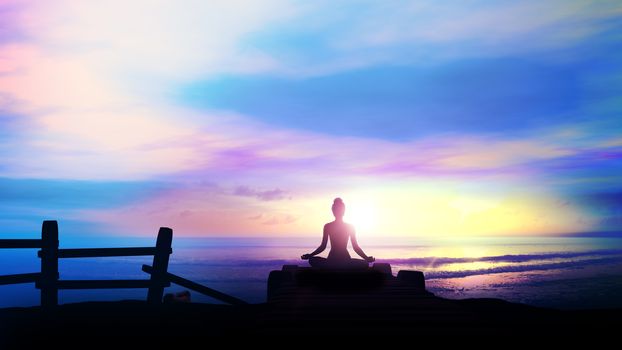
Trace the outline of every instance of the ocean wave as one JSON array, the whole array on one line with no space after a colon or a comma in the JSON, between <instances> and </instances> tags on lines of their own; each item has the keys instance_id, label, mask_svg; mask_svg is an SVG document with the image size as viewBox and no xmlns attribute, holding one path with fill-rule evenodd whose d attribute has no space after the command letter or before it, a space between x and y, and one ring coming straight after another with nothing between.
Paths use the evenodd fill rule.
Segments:
<instances>
[{"instance_id":1,"label":"ocean wave","mask_svg":"<svg viewBox=\"0 0 622 350\"><path fill-rule=\"evenodd\" d=\"M464 263L489 262L500 262L519 263L542 260L561 259L569 259L594 256L609 256L622 255L622 250L594 250L596 251L572 252L558 252L534 254L503 255L497 256L471 257L458 258L442 257L403 258L382 259L382 262L394 264L403 264L424 266L428 268L434 268L449 264Z\"/></svg>"},{"instance_id":2,"label":"ocean wave","mask_svg":"<svg viewBox=\"0 0 622 350\"><path fill-rule=\"evenodd\" d=\"M428 268L438 268L444 265L461 263L494 262L521 263L525 262L558 259L571 259L593 257L622 256L622 250L592 250L594 251L572 252L557 252L534 254L524 254L458 258L448 257L392 258L378 258L377 262L388 263L398 265L413 265ZM181 259L170 263L176 263L180 265L204 265L214 267L221 267L234 266L238 267L249 266L255 267L268 266L297 265L304 265L307 263L298 259L226 259L220 260L188 259L190 260Z\"/></svg>"},{"instance_id":3,"label":"ocean wave","mask_svg":"<svg viewBox=\"0 0 622 350\"><path fill-rule=\"evenodd\" d=\"M622 256L615 257L607 257L591 259L539 264L527 265L511 265L479 269L455 271L429 271L424 273L427 280L436 279L460 278L470 276L503 273L511 273L535 271L540 271L566 269L573 269L584 268L589 266L622 263Z\"/></svg>"}]
</instances>

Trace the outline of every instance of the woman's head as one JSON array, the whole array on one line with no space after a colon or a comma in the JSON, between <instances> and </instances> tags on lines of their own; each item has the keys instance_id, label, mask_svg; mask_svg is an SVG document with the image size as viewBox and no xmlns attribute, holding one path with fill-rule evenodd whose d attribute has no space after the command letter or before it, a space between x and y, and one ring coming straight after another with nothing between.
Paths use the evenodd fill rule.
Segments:
<instances>
[{"instance_id":1,"label":"woman's head","mask_svg":"<svg viewBox=\"0 0 622 350\"><path fill-rule=\"evenodd\" d=\"M335 217L338 218L343 218L343 217L345 213L345 205L342 199L340 198L335 198L333 203L332 206L332 211Z\"/></svg>"}]
</instances>

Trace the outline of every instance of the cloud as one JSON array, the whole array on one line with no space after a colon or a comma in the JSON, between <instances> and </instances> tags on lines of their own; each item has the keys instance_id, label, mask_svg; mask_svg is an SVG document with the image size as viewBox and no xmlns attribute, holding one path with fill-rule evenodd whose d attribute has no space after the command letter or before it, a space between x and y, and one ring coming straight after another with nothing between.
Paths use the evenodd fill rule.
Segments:
<instances>
[{"instance_id":1,"label":"cloud","mask_svg":"<svg viewBox=\"0 0 622 350\"><path fill-rule=\"evenodd\" d=\"M271 201L287 199L292 199L288 195L288 191L280 190L282 189L277 188L270 190L262 190L253 189L247 186L237 186L234 191L233 194L237 196L248 197L254 197L262 201Z\"/></svg>"},{"instance_id":2,"label":"cloud","mask_svg":"<svg viewBox=\"0 0 622 350\"><path fill-rule=\"evenodd\" d=\"M0 25L0 44L11 42L18 40L23 40L25 37L24 24L28 22L29 17L27 12L25 9L31 4L30 0L4 0L0 2L0 19L2 19L2 23ZM0 67L3 66L1 63Z\"/></svg>"},{"instance_id":3,"label":"cloud","mask_svg":"<svg viewBox=\"0 0 622 350\"><path fill-rule=\"evenodd\" d=\"M0 145L4 143L8 139L12 138L13 134L12 131L14 131L19 120L20 117L9 114L4 114L0 109Z\"/></svg>"},{"instance_id":4,"label":"cloud","mask_svg":"<svg viewBox=\"0 0 622 350\"><path fill-rule=\"evenodd\" d=\"M168 188L167 184L154 182L109 181L105 182L97 181L53 180L23 179L0 178L0 196L5 206L17 206L37 208L73 209L113 207L139 201Z\"/></svg>"},{"instance_id":5,"label":"cloud","mask_svg":"<svg viewBox=\"0 0 622 350\"><path fill-rule=\"evenodd\" d=\"M297 221L297 218L291 215L274 215L262 222L262 225L270 226L279 225L285 225L293 223Z\"/></svg>"},{"instance_id":6,"label":"cloud","mask_svg":"<svg viewBox=\"0 0 622 350\"><path fill-rule=\"evenodd\" d=\"M177 81L200 75L219 74L225 71L246 72L262 70L267 59L240 46L241 37L267 24L293 14L296 8L280 0L256 2L222 1L197 1L180 4L173 1L165 1L154 4L149 1L136 1L129 4L123 1L98 2L66 0L53 3L41 2L2 2L0 13L0 100L6 112L28 121L11 131L12 142L2 146L2 175L12 177L91 179L141 179L193 169L209 159L199 159L200 154L190 147L172 145L180 140L199 139L203 142L219 142L226 138L217 126L197 136L194 113L173 107L166 96ZM214 120L202 114L201 119L206 125Z\"/></svg>"},{"instance_id":7,"label":"cloud","mask_svg":"<svg viewBox=\"0 0 622 350\"><path fill-rule=\"evenodd\" d=\"M246 218L249 220L261 220L259 219L263 218L263 214L256 214L258 215L253 215Z\"/></svg>"},{"instance_id":8,"label":"cloud","mask_svg":"<svg viewBox=\"0 0 622 350\"><path fill-rule=\"evenodd\" d=\"M579 194L576 198L581 202L595 209L599 209L615 211L622 213L622 188L617 189L613 189L607 192L595 192L584 194Z\"/></svg>"},{"instance_id":9,"label":"cloud","mask_svg":"<svg viewBox=\"0 0 622 350\"><path fill-rule=\"evenodd\" d=\"M269 58L251 48L238 45L242 37L267 25L294 16L297 12L296 5L288 1L279 0L257 1L208 1L190 0L181 4L176 1L160 1L156 4L147 0L127 1L115 0L105 2L65 0L51 4L42 2L27 8L32 19L28 28L38 41L53 52L62 53L74 48L74 53L88 57L108 74L131 74L136 77L147 78L146 74L169 78L188 78L198 74L220 73L224 71L245 72L262 70L264 66L271 64Z\"/></svg>"},{"instance_id":10,"label":"cloud","mask_svg":"<svg viewBox=\"0 0 622 350\"><path fill-rule=\"evenodd\" d=\"M271 232L287 232L288 226L291 233L292 225L297 224L297 217L292 213L297 204L284 205L278 201L249 201L235 194L233 190L217 185L204 186L199 183L178 183L148 196L107 208L87 208L74 210L70 213L64 213L62 218L78 218L107 227L123 234L139 234L150 232L160 226L174 227L176 235L184 236L211 235L218 236L236 234L234 235L266 234L265 226L271 226Z\"/></svg>"},{"instance_id":11,"label":"cloud","mask_svg":"<svg viewBox=\"0 0 622 350\"><path fill-rule=\"evenodd\" d=\"M401 42L447 42L474 41L486 44L520 40L532 35L541 35L536 41L520 43L520 46L538 46L544 43L548 46L555 42L564 41L572 43L602 28L602 20L620 15L622 7L614 1L604 1L588 3L581 1L568 1L560 0L543 3L539 1L503 2L473 1L460 4L443 4L433 1L395 3L383 7L364 27L367 31L360 36L360 42L370 45L383 45ZM380 28L373 33L371 28ZM388 17L394 19L389 22Z\"/></svg>"},{"instance_id":12,"label":"cloud","mask_svg":"<svg viewBox=\"0 0 622 350\"><path fill-rule=\"evenodd\" d=\"M185 86L179 100L183 104L201 109L231 110L280 127L300 129L340 136L372 137L403 141L432 134L451 132L475 133L490 132L502 132L514 134L532 128L571 122L585 117L575 112L584 100L578 97L583 89L580 79L589 73L587 67L528 61L520 58L498 58L440 63L434 66L383 66L337 73L320 77L296 79L267 75L210 79Z\"/></svg>"},{"instance_id":13,"label":"cloud","mask_svg":"<svg viewBox=\"0 0 622 350\"><path fill-rule=\"evenodd\" d=\"M270 28L253 36L251 42L271 53L278 61L277 70L286 75L299 76L314 76L384 64L412 64L432 66L438 62L469 58L494 58L536 53L545 54L559 62L570 59L568 48L589 41L610 29L613 21L622 14L622 6L616 1L587 2L579 0L559 0L543 2L535 0L517 2L497 1L476 1L444 3L431 1L397 1L387 2L365 1L343 1L338 4L325 1L317 1L301 8L302 21L295 19ZM585 57L585 52L572 51L572 56ZM303 41L307 45L292 45Z\"/></svg>"}]
</instances>

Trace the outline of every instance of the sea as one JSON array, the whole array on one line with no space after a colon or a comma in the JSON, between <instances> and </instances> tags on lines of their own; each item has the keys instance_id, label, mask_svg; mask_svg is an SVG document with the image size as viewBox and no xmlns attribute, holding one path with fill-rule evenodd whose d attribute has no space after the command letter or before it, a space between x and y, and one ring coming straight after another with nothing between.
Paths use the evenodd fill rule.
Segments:
<instances>
[{"instance_id":1,"label":"sea","mask_svg":"<svg viewBox=\"0 0 622 350\"><path fill-rule=\"evenodd\" d=\"M376 256L377 262L390 263L394 274L401 270L418 270L424 273L428 290L438 296L452 299L475 298L497 298L531 305L566 309L622 308L622 236L588 237L512 237L444 238L386 237L376 240L359 238L359 242L368 255ZM267 279L270 271L279 269L285 264L308 265L299 256L316 249L319 239L289 237L257 238L183 238L175 238L169 268L170 272L252 303L260 303L266 301ZM151 264L151 257L111 257L102 258L62 259L59 265L60 278L69 280L84 279L148 279L141 269L142 264ZM105 290L63 290L59 292L59 303L109 300L146 299L146 289L110 289ZM35 249L1 249L0 254L0 275L40 271L40 263ZM61 239L61 248L82 248L142 246L153 246L155 238L109 236ZM39 292L32 283L0 286L0 308L39 305ZM192 302L220 303L208 297L192 292ZM165 290L167 294L183 291L183 287L173 285Z\"/></svg>"}]
</instances>

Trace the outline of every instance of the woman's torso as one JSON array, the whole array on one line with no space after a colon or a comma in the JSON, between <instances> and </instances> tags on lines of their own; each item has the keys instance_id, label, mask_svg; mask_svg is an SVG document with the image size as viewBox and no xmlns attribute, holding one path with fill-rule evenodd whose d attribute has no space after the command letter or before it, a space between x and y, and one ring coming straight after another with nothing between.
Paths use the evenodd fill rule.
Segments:
<instances>
[{"instance_id":1,"label":"woman's torso","mask_svg":"<svg viewBox=\"0 0 622 350\"><path fill-rule=\"evenodd\" d=\"M335 222L330 223L326 225L326 229L328 233L330 240L331 248L327 259L334 260L349 260L350 256L347 249L348 241L350 237L351 227L350 225L344 222Z\"/></svg>"}]
</instances>

